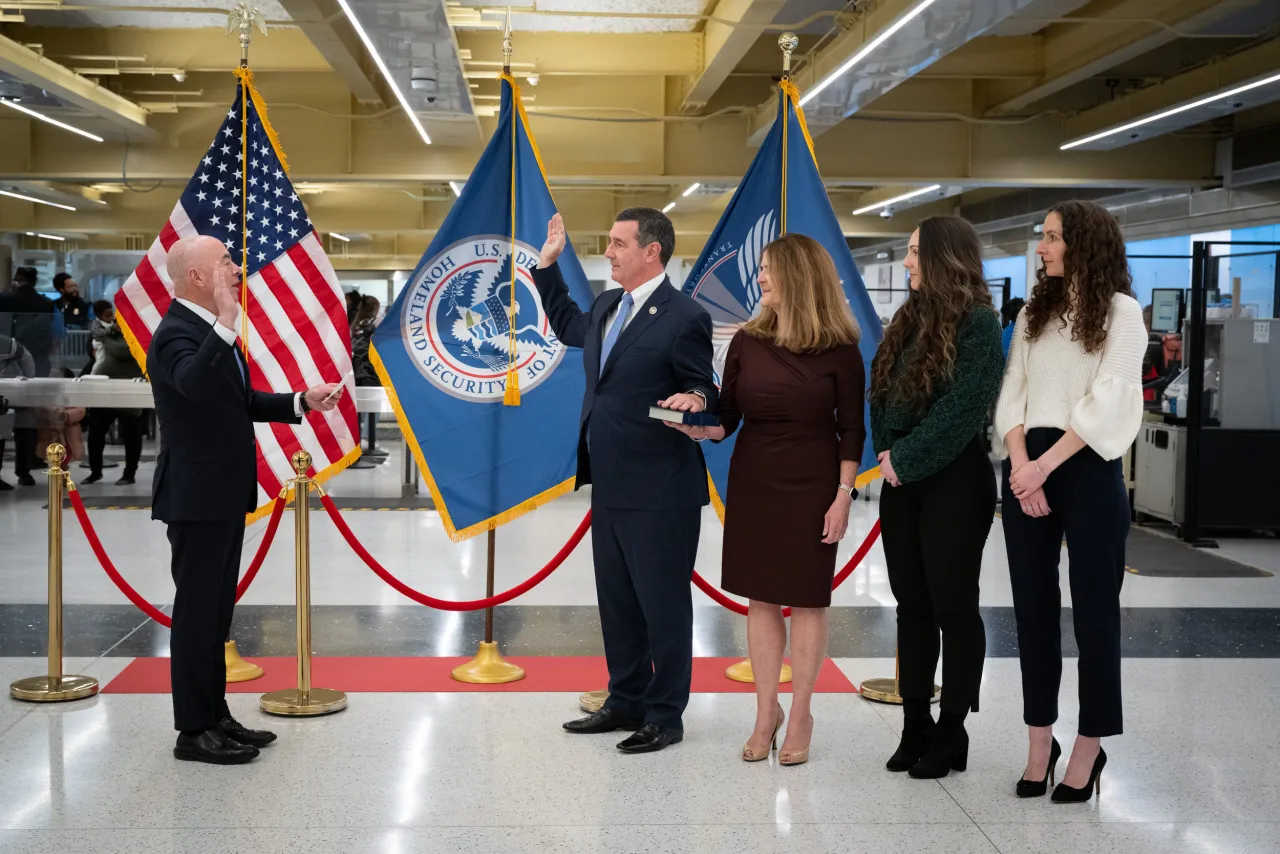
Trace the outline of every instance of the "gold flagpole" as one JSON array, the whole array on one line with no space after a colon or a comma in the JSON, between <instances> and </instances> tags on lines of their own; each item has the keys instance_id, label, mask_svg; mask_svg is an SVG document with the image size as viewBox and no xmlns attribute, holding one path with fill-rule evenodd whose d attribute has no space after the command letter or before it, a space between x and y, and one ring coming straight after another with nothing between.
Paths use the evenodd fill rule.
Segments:
<instances>
[{"instance_id":1,"label":"gold flagpole","mask_svg":"<svg viewBox=\"0 0 1280 854\"><path fill-rule=\"evenodd\" d=\"M504 406L520 406L520 395L518 371L518 344L516 336L517 297L516 238L517 210L517 164L518 124L519 118L516 100L520 95L511 73L511 58L513 51L510 5L508 6L503 41L503 75L512 89L511 124L511 167L510 176L511 234L511 275L508 314L508 331L509 363L504 394Z\"/></svg>"},{"instance_id":2,"label":"gold flagpole","mask_svg":"<svg viewBox=\"0 0 1280 854\"><path fill-rule=\"evenodd\" d=\"M228 14L228 34L237 34L241 49L239 71L241 110L241 140L242 220L240 233L242 241L241 276L241 326L240 339L246 367L249 363L247 306L248 200L247 194L248 158L247 118L250 99L248 84L248 54L252 30L256 26L264 36L267 32L264 17L258 7L252 7L246 2L240 2ZM240 657L235 641L227 637L224 644L224 662L227 682L242 682L260 678L264 672L261 667Z\"/></svg>"}]
</instances>

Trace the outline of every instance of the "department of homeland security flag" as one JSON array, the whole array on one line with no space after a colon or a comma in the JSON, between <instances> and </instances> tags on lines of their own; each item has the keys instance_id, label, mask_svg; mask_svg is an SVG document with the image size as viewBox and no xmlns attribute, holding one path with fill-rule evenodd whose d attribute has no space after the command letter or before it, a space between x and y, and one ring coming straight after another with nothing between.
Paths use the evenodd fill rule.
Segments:
<instances>
[{"instance_id":1,"label":"department of homeland security flag","mask_svg":"<svg viewBox=\"0 0 1280 854\"><path fill-rule=\"evenodd\" d=\"M778 116L683 286L712 316L717 382L722 376L729 343L739 328L756 314L761 294L758 278L762 249L782 233L801 233L816 239L831 254L861 332L860 351L868 370L882 336L881 325L850 252L820 176L795 86L783 81ZM714 502L721 517L734 436L724 442L703 448L716 494ZM868 439L859 470L866 472L877 466L872 445ZM870 437L869 408L863 414Z\"/></svg>"},{"instance_id":2,"label":"department of homeland security flag","mask_svg":"<svg viewBox=\"0 0 1280 854\"><path fill-rule=\"evenodd\" d=\"M238 94L214 139L151 248L114 299L118 321L139 364L145 372L146 353L153 334L174 297L166 266L167 252L180 237L213 236L223 243L236 263L246 262L247 284L239 333L247 338L251 384L258 390L285 393L343 379L351 368L351 342L340 284L287 173L287 163L248 70L240 69ZM255 424L259 510L250 518L263 514L295 473L289 459L298 450L306 450L313 458L312 476L323 481L359 458L359 432L351 381L348 388L332 411L309 413L300 425ZM247 256L242 258L247 233Z\"/></svg>"},{"instance_id":3,"label":"department of homeland security flag","mask_svg":"<svg viewBox=\"0 0 1280 854\"><path fill-rule=\"evenodd\" d=\"M580 350L567 348L553 333L531 276L555 208L514 82L504 75L498 127L440 229L374 335L371 356L450 537L457 541L493 528L570 490L575 472L579 414L585 383ZM592 291L570 244L558 261L573 298L587 311L593 300ZM503 405L514 342L520 405Z\"/></svg>"}]
</instances>

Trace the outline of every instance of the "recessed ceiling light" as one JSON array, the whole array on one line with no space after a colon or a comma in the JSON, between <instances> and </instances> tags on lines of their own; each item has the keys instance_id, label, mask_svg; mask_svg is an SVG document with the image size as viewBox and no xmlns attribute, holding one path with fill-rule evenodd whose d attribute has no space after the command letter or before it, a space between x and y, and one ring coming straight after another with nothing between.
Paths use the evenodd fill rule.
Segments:
<instances>
[{"instance_id":1,"label":"recessed ceiling light","mask_svg":"<svg viewBox=\"0 0 1280 854\"><path fill-rule=\"evenodd\" d=\"M330 232L330 236L341 241L345 243L350 242L350 238L338 233L334 232Z\"/></svg>"},{"instance_id":2,"label":"recessed ceiling light","mask_svg":"<svg viewBox=\"0 0 1280 854\"><path fill-rule=\"evenodd\" d=\"M922 0L918 4L897 20L859 50L852 57L803 95L798 103L803 106L814 98L837 79L843 75L933 4L937 0Z\"/></svg>"},{"instance_id":3,"label":"recessed ceiling light","mask_svg":"<svg viewBox=\"0 0 1280 854\"><path fill-rule=\"evenodd\" d=\"M47 239L59 242L63 242L67 238L59 236L43 233L37 233L36 236Z\"/></svg>"},{"instance_id":4,"label":"recessed ceiling light","mask_svg":"<svg viewBox=\"0 0 1280 854\"><path fill-rule=\"evenodd\" d=\"M676 202L673 201L666 205L662 210L664 214L669 212L676 206Z\"/></svg>"},{"instance_id":5,"label":"recessed ceiling light","mask_svg":"<svg viewBox=\"0 0 1280 854\"><path fill-rule=\"evenodd\" d=\"M859 215L883 208L891 206L897 203L921 196L941 189L941 185L934 185L923 188L903 194L887 200L871 205L853 211L853 215Z\"/></svg>"},{"instance_id":6,"label":"recessed ceiling light","mask_svg":"<svg viewBox=\"0 0 1280 854\"><path fill-rule=\"evenodd\" d=\"M682 193L682 197L687 197L698 190L701 186L700 182L696 182L691 185Z\"/></svg>"},{"instance_id":7,"label":"recessed ceiling light","mask_svg":"<svg viewBox=\"0 0 1280 854\"><path fill-rule=\"evenodd\" d=\"M347 0L336 0L340 6L379 69L388 85L395 95L425 144L431 145L431 140L415 112L409 103L368 35L356 17Z\"/></svg>"},{"instance_id":8,"label":"recessed ceiling light","mask_svg":"<svg viewBox=\"0 0 1280 854\"><path fill-rule=\"evenodd\" d=\"M455 196L456 197L460 197L461 187L458 182L454 181L450 181L449 185Z\"/></svg>"},{"instance_id":9,"label":"recessed ceiling light","mask_svg":"<svg viewBox=\"0 0 1280 854\"><path fill-rule=\"evenodd\" d=\"M103 138L97 135L60 121L8 99L0 98L0 103L16 111L21 112L37 119L87 138L97 142L104 142Z\"/></svg>"}]
</instances>

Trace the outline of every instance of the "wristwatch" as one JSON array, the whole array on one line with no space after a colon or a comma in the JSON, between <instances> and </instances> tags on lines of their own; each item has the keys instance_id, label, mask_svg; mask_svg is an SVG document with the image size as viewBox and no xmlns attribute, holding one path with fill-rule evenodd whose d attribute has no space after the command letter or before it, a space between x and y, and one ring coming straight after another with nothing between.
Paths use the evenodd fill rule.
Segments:
<instances>
[{"instance_id":1,"label":"wristwatch","mask_svg":"<svg viewBox=\"0 0 1280 854\"><path fill-rule=\"evenodd\" d=\"M311 407L307 400L305 393L299 393L299 407L302 415L304 416L311 411Z\"/></svg>"},{"instance_id":2,"label":"wristwatch","mask_svg":"<svg viewBox=\"0 0 1280 854\"><path fill-rule=\"evenodd\" d=\"M847 493L851 499L856 498L856 490L854 485L842 483L838 485L838 489Z\"/></svg>"}]
</instances>

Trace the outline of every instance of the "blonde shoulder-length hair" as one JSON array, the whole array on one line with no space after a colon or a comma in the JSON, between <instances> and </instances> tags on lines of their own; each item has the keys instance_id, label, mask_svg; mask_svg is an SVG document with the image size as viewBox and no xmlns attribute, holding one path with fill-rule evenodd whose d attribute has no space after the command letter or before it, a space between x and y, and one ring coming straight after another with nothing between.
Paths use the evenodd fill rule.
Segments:
<instances>
[{"instance_id":1,"label":"blonde shoulder-length hair","mask_svg":"<svg viewBox=\"0 0 1280 854\"><path fill-rule=\"evenodd\" d=\"M776 293L779 310L762 305L758 314L743 327L743 331L757 338L769 341L794 353L816 353L859 342L860 331L843 291L838 272L831 257L819 242L806 235L791 233L777 238L764 248L760 263L767 262L770 287Z\"/></svg>"}]
</instances>

